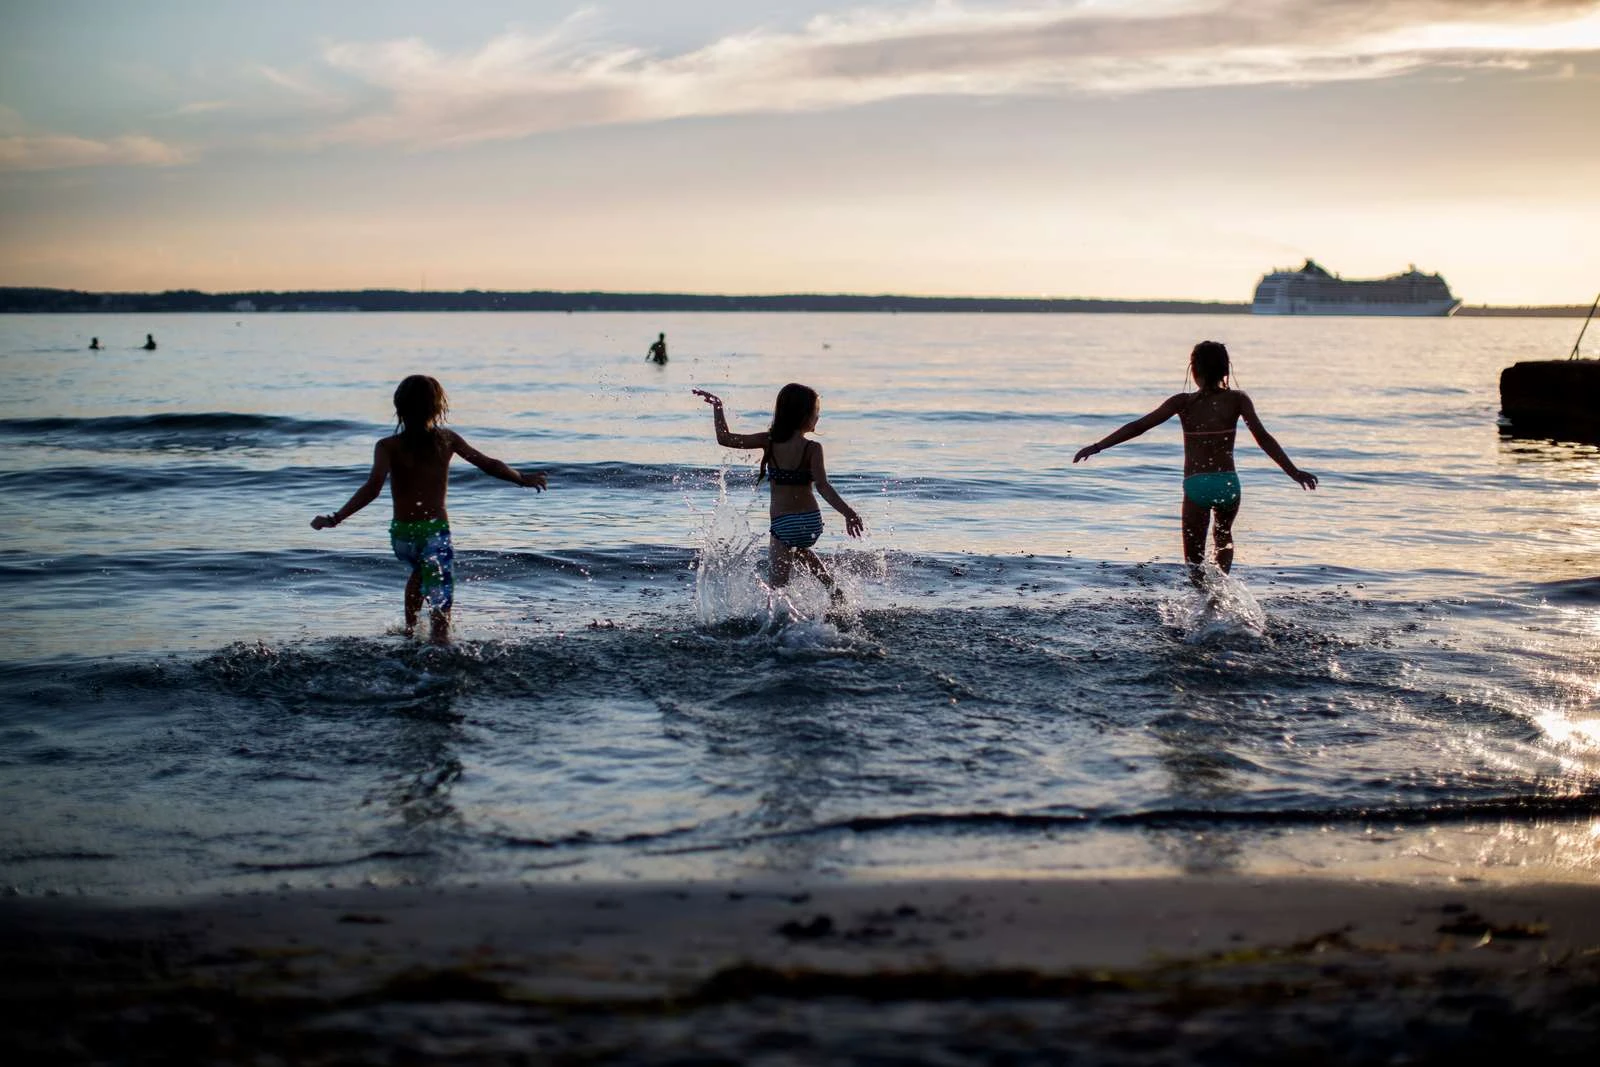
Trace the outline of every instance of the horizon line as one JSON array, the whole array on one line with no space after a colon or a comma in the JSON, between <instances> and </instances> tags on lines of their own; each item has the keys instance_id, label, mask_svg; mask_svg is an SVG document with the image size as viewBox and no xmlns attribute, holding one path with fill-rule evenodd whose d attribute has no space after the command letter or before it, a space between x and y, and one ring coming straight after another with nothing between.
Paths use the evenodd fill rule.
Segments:
<instances>
[{"instance_id":1,"label":"horizon line","mask_svg":"<svg viewBox=\"0 0 1600 1067\"><path fill-rule=\"evenodd\" d=\"M307 297L323 302L342 298L378 296L428 302L457 298L637 301L726 305L741 302L768 304L807 301L837 302L847 304L957 305L961 306L1138 305L1207 309L1218 312L1249 311L1252 301L1172 297L934 295L882 292L795 291L762 293L722 293L661 290L554 289L413 289L388 287L206 290L190 288L151 290L90 290L49 286L5 285L0 286L0 313L88 313L133 310L152 312L211 311L241 313L323 310L447 310L470 311L517 310L488 307L446 309L408 308L314 308L306 306ZM111 303L155 301L166 299L250 301L254 298L278 298L299 302L297 307L256 308L214 307L117 308ZM1589 308L1581 304L1497 304L1463 302L1455 314L1511 311L1586 314ZM612 308L558 306L520 309L531 311L629 311L805 310L801 308L669 307ZM13 301L59 303L61 298L98 301L102 307L18 307Z\"/></svg>"}]
</instances>

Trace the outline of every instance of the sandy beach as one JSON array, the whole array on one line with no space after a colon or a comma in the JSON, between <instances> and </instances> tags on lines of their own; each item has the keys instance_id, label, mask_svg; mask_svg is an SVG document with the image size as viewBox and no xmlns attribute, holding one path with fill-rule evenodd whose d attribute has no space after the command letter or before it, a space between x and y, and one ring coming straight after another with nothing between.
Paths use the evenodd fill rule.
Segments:
<instances>
[{"instance_id":1,"label":"sandy beach","mask_svg":"<svg viewBox=\"0 0 1600 1067\"><path fill-rule=\"evenodd\" d=\"M539 886L483 889L371 889L151 901L12 898L0 904L7 1062L434 1063L596 1062L655 1063L939 1062L1228 1063L1457 1063L1516 1053L1549 1063L1590 1062L1600 1043L1600 888L1578 885L1398 885L1301 879L1188 879Z\"/></svg>"}]
</instances>

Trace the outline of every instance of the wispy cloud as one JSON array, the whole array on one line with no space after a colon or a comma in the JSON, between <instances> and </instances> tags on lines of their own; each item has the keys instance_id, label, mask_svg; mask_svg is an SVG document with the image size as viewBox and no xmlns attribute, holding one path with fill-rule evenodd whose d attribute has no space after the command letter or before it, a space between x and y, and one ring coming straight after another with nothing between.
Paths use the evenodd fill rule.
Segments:
<instances>
[{"instance_id":1,"label":"wispy cloud","mask_svg":"<svg viewBox=\"0 0 1600 1067\"><path fill-rule=\"evenodd\" d=\"M1188 87L1322 82L1382 78L1429 69L1533 63L1600 49L1600 3L1595 0L1040 0L976 7L938 0L922 8L865 8L815 19L797 32L755 31L729 36L680 54L664 55L582 37L584 20L576 17L543 34L509 31L473 52L448 54L416 39L330 45L322 57L336 75L379 92L384 105L331 126L319 140L430 147L523 137L564 128L704 116L824 110L925 95L991 96L1052 93L1111 94Z\"/></svg>"},{"instance_id":2,"label":"wispy cloud","mask_svg":"<svg viewBox=\"0 0 1600 1067\"><path fill-rule=\"evenodd\" d=\"M65 135L0 136L0 171L35 171L102 166L172 166L188 161L189 155L185 150L150 137L134 135L98 140Z\"/></svg>"},{"instance_id":3,"label":"wispy cloud","mask_svg":"<svg viewBox=\"0 0 1600 1067\"><path fill-rule=\"evenodd\" d=\"M232 109L237 106L233 101L225 100L206 100L187 103L170 112L175 116L188 116L205 114Z\"/></svg>"},{"instance_id":4,"label":"wispy cloud","mask_svg":"<svg viewBox=\"0 0 1600 1067\"><path fill-rule=\"evenodd\" d=\"M313 76L303 72L292 72L264 64L258 64L254 72L273 86L288 93L292 97L318 111L340 111L346 109L351 103L344 94ZM330 49L330 62L337 67L337 60L331 58L339 50L337 45Z\"/></svg>"}]
</instances>

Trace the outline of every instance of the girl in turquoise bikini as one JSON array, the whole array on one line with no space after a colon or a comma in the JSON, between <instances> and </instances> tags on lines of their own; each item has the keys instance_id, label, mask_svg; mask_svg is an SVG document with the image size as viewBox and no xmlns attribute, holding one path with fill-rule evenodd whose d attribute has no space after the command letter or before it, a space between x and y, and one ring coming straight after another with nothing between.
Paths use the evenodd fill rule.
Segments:
<instances>
[{"instance_id":1,"label":"girl in turquoise bikini","mask_svg":"<svg viewBox=\"0 0 1600 1067\"><path fill-rule=\"evenodd\" d=\"M522 473L472 447L459 434L438 425L448 412L448 399L439 381L427 375L411 375L400 383L393 396L398 432L376 442L373 466L366 481L336 513L315 516L310 525L317 530L334 527L375 500L388 480L393 501L393 520L390 525L391 546L397 558L411 567L404 600L406 635L412 635L424 599L430 604L431 638L435 644L447 643L453 599L453 550L446 507L449 463L458 455L487 473L512 484L544 491L547 479L542 472Z\"/></svg>"},{"instance_id":2,"label":"girl in turquoise bikini","mask_svg":"<svg viewBox=\"0 0 1600 1067\"><path fill-rule=\"evenodd\" d=\"M1200 582L1208 526L1215 515L1214 542L1216 565L1226 574L1233 561L1232 527L1241 503L1241 489L1234 463L1234 442L1238 419L1243 418L1259 446L1294 480L1307 490L1316 489L1317 477L1298 468L1262 424L1247 393L1229 388L1229 355L1223 343L1203 340L1191 351L1190 372L1199 388L1194 392L1175 394L1150 413L1117 429L1101 440L1082 449L1074 457L1074 464L1139 435L1177 415L1183 428L1185 449L1182 516L1184 552L1193 580Z\"/></svg>"}]
</instances>

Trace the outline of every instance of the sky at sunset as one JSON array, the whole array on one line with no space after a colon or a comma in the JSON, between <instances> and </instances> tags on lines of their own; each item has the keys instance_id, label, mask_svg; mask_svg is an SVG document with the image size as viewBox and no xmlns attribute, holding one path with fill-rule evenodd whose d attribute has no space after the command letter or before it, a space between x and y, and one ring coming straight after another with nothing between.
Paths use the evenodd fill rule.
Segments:
<instances>
[{"instance_id":1,"label":"sky at sunset","mask_svg":"<svg viewBox=\"0 0 1600 1067\"><path fill-rule=\"evenodd\" d=\"M7 0L0 6L0 283L100 290L354 288L873 293L1247 300L1260 273L1312 257L1348 277L1439 270L1467 303L1585 303L1600 287L1600 0L601 0L314 2Z\"/></svg>"}]
</instances>

